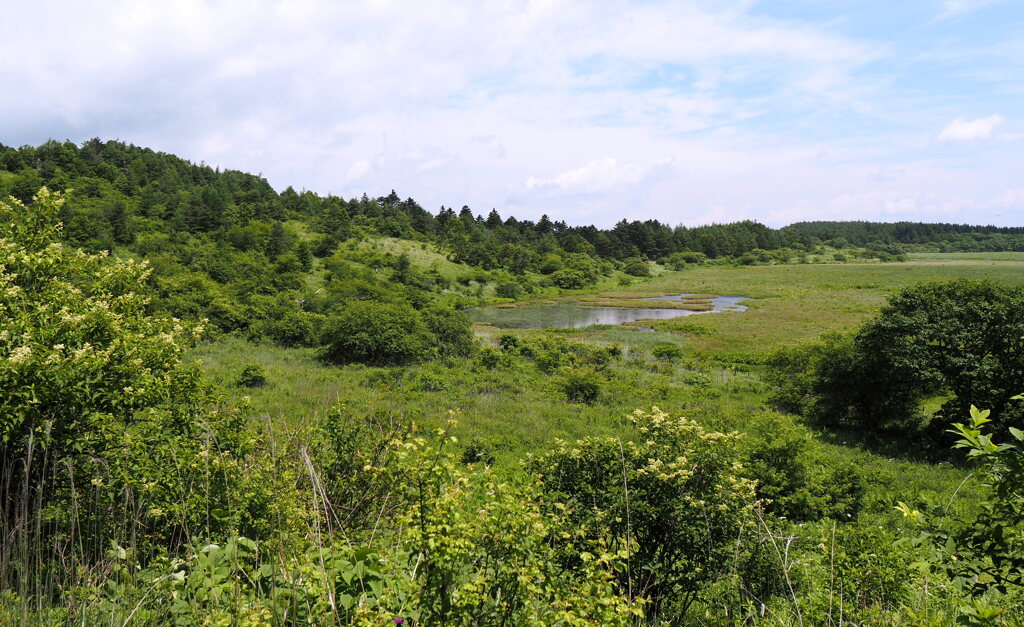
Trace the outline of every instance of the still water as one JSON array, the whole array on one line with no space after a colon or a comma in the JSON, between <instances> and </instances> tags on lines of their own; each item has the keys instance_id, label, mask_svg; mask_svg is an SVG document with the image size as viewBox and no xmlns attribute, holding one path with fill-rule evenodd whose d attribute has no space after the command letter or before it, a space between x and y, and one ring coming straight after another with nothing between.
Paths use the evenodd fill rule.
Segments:
<instances>
[{"instance_id":1,"label":"still water","mask_svg":"<svg viewBox=\"0 0 1024 627\"><path fill-rule=\"evenodd\" d=\"M739 303L745 297L727 296L716 296L711 301L712 311L699 312L677 309L603 307L586 307L570 302L562 302L554 304L539 304L507 309L493 308L467 310L466 314L474 321L491 324L500 328L536 329L541 328L578 328L594 325L615 325L642 319L666 319L692 315L729 311L742 311L747 308ZM676 294L642 300L677 300L690 294Z\"/></svg>"}]
</instances>

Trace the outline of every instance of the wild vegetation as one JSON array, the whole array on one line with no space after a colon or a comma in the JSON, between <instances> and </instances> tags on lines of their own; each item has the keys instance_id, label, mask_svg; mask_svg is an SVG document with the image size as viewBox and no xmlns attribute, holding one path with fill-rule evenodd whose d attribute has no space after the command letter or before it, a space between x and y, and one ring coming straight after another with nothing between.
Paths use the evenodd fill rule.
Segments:
<instances>
[{"instance_id":1,"label":"wild vegetation","mask_svg":"<svg viewBox=\"0 0 1024 627\"><path fill-rule=\"evenodd\" d=\"M681 230L650 223L623 223L609 231L424 210L396 196L348 201L288 190L278 195L259 177L215 170L123 144L94 142L0 150L0 186L13 196L0 204L0 527L0 622L7 624L937 624L1014 624L1023 620L1024 518L1021 415L1024 258L1014 253L912 254L899 264L903 249L853 246L854 229L838 230L831 245L746 223ZM747 295L748 311L703 314L620 326L521 331L469 324L461 307L560 297L583 288L575 298L622 301L669 294ZM914 233L1014 235L1013 231L922 227ZM721 237L734 238L728 259L698 243ZM883 228L878 247L902 243L928 248L940 240L905 242ZM738 244L745 235L767 238L762 253Z\"/></svg>"}]
</instances>

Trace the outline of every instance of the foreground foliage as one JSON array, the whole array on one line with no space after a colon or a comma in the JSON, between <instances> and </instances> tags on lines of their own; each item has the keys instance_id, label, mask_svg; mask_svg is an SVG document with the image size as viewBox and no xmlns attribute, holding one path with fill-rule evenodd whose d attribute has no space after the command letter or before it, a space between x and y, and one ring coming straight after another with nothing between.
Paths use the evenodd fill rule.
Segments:
<instances>
[{"instance_id":1,"label":"foreground foliage","mask_svg":"<svg viewBox=\"0 0 1024 627\"><path fill-rule=\"evenodd\" d=\"M546 491L561 503L571 520L593 542L603 537L612 537L630 559L626 570L619 575L619 590L631 599L648 599L647 615L653 619L684 615L701 590L736 567L737 542L754 529L754 483L743 477L733 446L737 435L708 432L692 421L674 417L656 408L649 412L639 410L629 417L637 432L637 442L612 439L586 439L571 445L563 443L553 452L536 460ZM586 544L576 546L571 559L578 560L588 552Z\"/></svg>"}]
</instances>

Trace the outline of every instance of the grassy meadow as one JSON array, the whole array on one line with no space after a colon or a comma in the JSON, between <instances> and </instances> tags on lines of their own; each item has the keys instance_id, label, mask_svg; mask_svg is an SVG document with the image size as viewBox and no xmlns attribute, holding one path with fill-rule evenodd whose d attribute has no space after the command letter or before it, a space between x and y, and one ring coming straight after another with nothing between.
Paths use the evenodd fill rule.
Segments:
<instances>
[{"instance_id":1,"label":"grassy meadow","mask_svg":"<svg viewBox=\"0 0 1024 627\"><path fill-rule=\"evenodd\" d=\"M495 346L500 335L559 339L591 345L620 347L623 355L599 373L600 397L593 403L571 402L562 390L559 371L546 372L521 357L489 369L475 359L458 359L401 367L335 366L323 364L314 349L288 349L227 338L204 344L193 351L210 377L236 399L248 396L252 410L274 428L292 429L314 421L334 404L343 403L354 412L389 414L411 419L424 428L442 427L452 411L459 416L455 434L462 443L483 446L495 455L498 465L513 466L526 455L547 451L556 439L571 440L594 435L613 435L624 431L624 416L635 408L655 405L688 416L714 428L746 432L753 441L771 424L799 425L799 418L771 412L765 407L767 388L760 380L758 362L774 348L809 341L826 332L852 329L872 316L893 292L918 282L973 278L1015 283L1024 282L1024 256L1016 260L966 259L962 256L930 255L907 263L707 267L664 273L647 281L606 291L605 296L681 293L747 295L747 311L692 315L670 320L642 321L633 327L605 325L580 329L504 330L488 325L476 325L477 336L485 346ZM870 500L880 511L920 494L951 495L967 474L947 464L932 465L865 445L855 436L806 430L824 459L854 461L871 476ZM233 385L246 364L260 364L267 372L267 385L250 389ZM651 352L667 343L681 347L682 356L674 360L657 359Z\"/></svg>"},{"instance_id":2,"label":"grassy meadow","mask_svg":"<svg viewBox=\"0 0 1024 627\"><path fill-rule=\"evenodd\" d=\"M782 265L743 267L705 267L679 273L666 273L643 285L652 291L707 292L723 295L750 297L743 303L749 309L743 313L728 312L643 323L659 330L672 332L682 325L698 324L711 332L705 335L685 334L684 347L695 352L718 354L733 352L765 353L782 346L803 343L824 333L852 329L874 315L890 295L902 288L922 282L955 280L961 278L1014 283L1024 282L1024 253L992 253L991 257L974 259L975 255L929 254L905 263L869 264Z\"/></svg>"}]
</instances>

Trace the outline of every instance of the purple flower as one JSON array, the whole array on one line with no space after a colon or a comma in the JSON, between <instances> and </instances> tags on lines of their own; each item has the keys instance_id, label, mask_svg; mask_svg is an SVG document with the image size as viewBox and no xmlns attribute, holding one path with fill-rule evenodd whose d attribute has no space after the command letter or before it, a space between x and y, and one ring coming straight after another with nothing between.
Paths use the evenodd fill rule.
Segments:
<instances>
[{"instance_id":1,"label":"purple flower","mask_svg":"<svg viewBox=\"0 0 1024 627\"><path fill-rule=\"evenodd\" d=\"M392 621L397 625L401 625L405 622L403 618L396 618Z\"/></svg>"}]
</instances>

